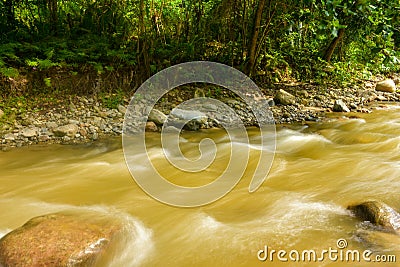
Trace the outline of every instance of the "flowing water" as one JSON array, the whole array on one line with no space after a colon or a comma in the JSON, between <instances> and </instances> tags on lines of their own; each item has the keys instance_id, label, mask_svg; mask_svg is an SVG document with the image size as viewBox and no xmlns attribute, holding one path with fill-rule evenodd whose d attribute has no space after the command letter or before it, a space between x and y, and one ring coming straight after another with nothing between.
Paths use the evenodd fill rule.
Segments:
<instances>
[{"instance_id":1,"label":"flowing water","mask_svg":"<svg viewBox=\"0 0 400 267\"><path fill-rule=\"evenodd\" d=\"M199 208L178 208L159 203L144 193L131 177L125 163L120 138L110 139L88 145L58 145L25 147L0 153L1 174L0 201L0 236L20 226L32 217L62 210L94 210L118 217L125 222L129 233L100 266L398 266L400 259L400 238L393 234L375 231L367 223L362 223L350 215L346 208L350 204L372 199L381 200L399 210L400 174L400 108L395 106L388 109L375 111L371 114L362 114L357 118L333 118L327 122L277 128L277 145L275 158L268 178L256 192L250 194L247 189L251 178L251 170L256 167L257 145L251 145L251 158L243 178L231 192L217 202ZM170 168L169 163L158 158L162 153L159 143L159 134L148 134L147 141L150 155L160 171L175 183L190 186L196 186L208 183L225 169L228 138L223 130L210 130L201 132L185 133L180 136L186 145L182 145L182 150L190 156L194 146L205 136L216 140L219 156L211 169L190 177ZM369 248L375 254L397 255L397 263L355 262L348 263L339 255L347 250L357 250L361 253ZM323 261L311 262L293 262L288 255L296 249L300 254L305 250L315 250L320 259L322 250L338 250L337 261L329 259L326 253ZM280 262L275 252L270 259L270 250L285 250L288 262ZM250 140L256 143L259 138L258 129L249 129ZM338 239L346 239L347 248L338 248ZM257 256L265 257L265 247L268 251L267 261L260 261Z\"/></svg>"}]
</instances>

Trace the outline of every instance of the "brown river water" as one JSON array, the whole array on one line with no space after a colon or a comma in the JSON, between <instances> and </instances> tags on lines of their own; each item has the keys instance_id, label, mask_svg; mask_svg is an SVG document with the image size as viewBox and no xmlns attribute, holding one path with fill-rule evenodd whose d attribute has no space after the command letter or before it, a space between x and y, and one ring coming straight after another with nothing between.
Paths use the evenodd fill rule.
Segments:
<instances>
[{"instance_id":1,"label":"brown river water","mask_svg":"<svg viewBox=\"0 0 400 267\"><path fill-rule=\"evenodd\" d=\"M346 209L347 205L372 199L381 200L400 210L400 106L393 106L387 109L377 110L370 114L357 114L358 118L349 119L331 116L331 120L325 122L283 127L277 126L276 154L268 177L257 191L250 194L248 188L252 169L257 165L257 146L251 146L250 162L242 180L229 194L214 203L196 208L178 208L160 203L144 193L131 177L125 162L120 138L112 138L87 145L60 145L24 147L0 153L1 174L0 201L0 237L20 226L32 217L62 210L74 210L78 211L95 210L124 220L129 234L120 240L118 245L99 266L400 266L400 237L389 233L375 231L373 227L354 218ZM148 134L146 143L157 168L173 182L187 186L198 186L212 181L225 167L229 147L225 130L209 130L200 132L185 132L180 136L184 142L181 149L189 155L198 153L193 148L202 138L209 137L216 142L219 155L210 169L197 174L185 175L172 168L167 161L161 159L160 134ZM358 250L361 256L360 262L354 261L347 262L345 256L347 250ZM302 261L302 252L314 249L318 258L316 262ZM396 256L397 263L377 263L375 255ZM256 142L259 137L258 129L247 129L251 140ZM371 250L370 262L363 261L362 254L366 250ZM270 255L272 250L286 250L281 260L277 258L277 253ZM347 246L338 248L337 241L347 242ZM257 258L264 257L266 247L268 256L264 262ZM300 254L298 261L294 261L296 250ZM332 251L331 259L328 252L323 254L323 250ZM137 164L140 164L140 157L146 155L138 155Z\"/></svg>"}]
</instances>

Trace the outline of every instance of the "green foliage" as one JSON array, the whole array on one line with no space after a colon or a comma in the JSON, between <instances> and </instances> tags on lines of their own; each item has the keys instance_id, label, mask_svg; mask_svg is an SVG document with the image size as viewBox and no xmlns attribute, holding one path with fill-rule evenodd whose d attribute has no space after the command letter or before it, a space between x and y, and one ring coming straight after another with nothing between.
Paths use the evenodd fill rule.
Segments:
<instances>
[{"instance_id":1,"label":"green foliage","mask_svg":"<svg viewBox=\"0 0 400 267\"><path fill-rule=\"evenodd\" d=\"M222 95L223 91L221 87L212 85L208 85L206 88L207 90L205 94L206 97L214 98L218 98L222 97Z\"/></svg>"},{"instance_id":2,"label":"green foliage","mask_svg":"<svg viewBox=\"0 0 400 267\"><path fill-rule=\"evenodd\" d=\"M124 95L123 91L118 89L115 93L101 93L100 96L101 101L105 107L112 109L117 109L118 105L123 104L124 102Z\"/></svg>"},{"instance_id":3,"label":"green foliage","mask_svg":"<svg viewBox=\"0 0 400 267\"><path fill-rule=\"evenodd\" d=\"M48 69L53 67L58 66L61 64L54 62L53 62L49 59L45 59L43 60L39 59L31 60L27 59L26 61L26 65L30 67L37 67L41 70L43 70Z\"/></svg>"},{"instance_id":4,"label":"green foliage","mask_svg":"<svg viewBox=\"0 0 400 267\"><path fill-rule=\"evenodd\" d=\"M20 115L25 113L28 109L28 104L29 106L28 100L26 97L22 96L14 96L16 97L11 97L3 99L4 100L0 102L0 109L1 109L5 112L6 118L7 120L15 116L13 115Z\"/></svg>"},{"instance_id":5,"label":"green foliage","mask_svg":"<svg viewBox=\"0 0 400 267\"><path fill-rule=\"evenodd\" d=\"M174 64L196 60L208 60L221 62L244 70L249 60L249 45L254 35L254 18L259 0L176 0L166 1L162 0L90 1L77 0L21 1L0 1L0 32L0 73L8 78L17 77L21 70L48 70L65 68L73 74L79 66L89 67L100 75L128 68L142 75L147 76ZM264 8L257 42L255 71L260 82L273 82L291 79L307 81L328 79L346 82L358 73L394 72L399 70L400 21L400 2L391 0L301 0L269 0ZM327 49L344 29L344 37L336 43L331 58L326 56ZM118 101L104 100L111 106ZM45 81L46 86L51 88L51 80Z\"/></svg>"},{"instance_id":6,"label":"green foliage","mask_svg":"<svg viewBox=\"0 0 400 267\"><path fill-rule=\"evenodd\" d=\"M44 82L47 87L51 87L52 86L51 82L51 78L47 77L45 79L44 77Z\"/></svg>"},{"instance_id":7,"label":"green foliage","mask_svg":"<svg viewBox=\"0 0 400 267\"><path fill-rule=\"evenodd\" d=\"M15 78L19 76L19 71L17 69L10 67L0 67L0 73L4 76L10 78Z\"/></svg>"}]
</instances>

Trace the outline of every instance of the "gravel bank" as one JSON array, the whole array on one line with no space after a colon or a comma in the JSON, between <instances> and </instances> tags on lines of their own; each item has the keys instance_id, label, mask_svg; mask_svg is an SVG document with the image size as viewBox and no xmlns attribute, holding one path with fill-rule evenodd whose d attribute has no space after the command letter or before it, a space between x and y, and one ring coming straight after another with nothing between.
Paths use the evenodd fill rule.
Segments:
<instances>
[{"instance_id":1,"label":"gravel bank","mask_svg":"<svg viewBox=\"0 0 400 267\"><path fill-rule=\"evenodd\" d=\"M4 124L0 134L0 140L2 151L12 147L20 147L26 145L60 143L66 144L90 142L108 136L116 136L121 135L124 118L129 99L127 97L124 103L114 108L107 108L97 98L75 96L55 106L38 110L29 110L15 117L14 121ZM377 81L364 81L359 85L346 88L325 87L309 84L275 84L272 88L261 89L270 105L276 124L299 123L305 123L309 121L319 121L324 119L326 112L341 112L349 114L359 112L368 113L373 111L372 104L388 102L400 102L400 93L396 88L388 90L379 88ZM173 108L183 101L199 96L208 96L203 88L196 90L174 90L160 100L154 108L168 115ZM222 89L215 98L223 102L235 110L239 117L246 126L252 126L257 125L250 107ZM206 119L185 128L191 130L222 126L217 122ZM146 131L160 131L162 125L153 118L147 125ZM393 85L398 83L398 79L394 78ZM5 116L4 112L0 110L0 117Z\"/></svg>"}]
</instances>

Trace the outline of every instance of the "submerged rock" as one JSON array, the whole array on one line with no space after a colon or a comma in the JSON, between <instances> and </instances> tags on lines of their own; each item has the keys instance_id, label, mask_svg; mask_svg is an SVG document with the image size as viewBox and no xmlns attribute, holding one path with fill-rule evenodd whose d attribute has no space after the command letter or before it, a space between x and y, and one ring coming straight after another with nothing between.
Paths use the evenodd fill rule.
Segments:
<instances>
[{"instance_id":1,"label":"submerged rock","mask_svg":"<svg viewBox=\"0 0 400 267\"><path fill-rule=\"evenodd\" d=\"M375 225L384 227L385 229L399 233L400 229L400 214L392 208L386 204L382 202L376 201L368 201L360 204L348 206L348 209L358 218L364 221L368 221Z\"/></svg>"},{"instance_id":2,"label":"submerged rock","mask_svg":"<svg viewBox=\"0 0 400 267\"><path fill-rule=\"evenodd\" d=\"M103 253L116 234L121 231L122 225L119 223L96 213L85 214L83 217L81 214L57 213L36 217L30 220L22 226L9 233L0 240L0 266L27 266L31 267L48 266L93 266Z\"/></svg>"},{"instance_id":3,"label":"submerged rock","mask_svg":"<svg viewBox=\"0 0 400 267\"><path fill-rule=\"evenodd\" d=\"M381 81L377 83L375 88L377 92L378 91L393 93L396 91L396 86L395 82L391 79L388 79Z\"/></svg>"},{"instance_id":4,"label":"submerged rock","mask_svg":"<svg viewBox=\"0 0 400 267\"><path fill-rule=\"evenodd\" d=\"M378 231L374 231L367 227L369 226L362 225L363 228L357 230L354 234L355 240L363 244L364 246L373 251L400 251L400 236L392 233L393 232Z\"/></svg>"}]
</instances>

